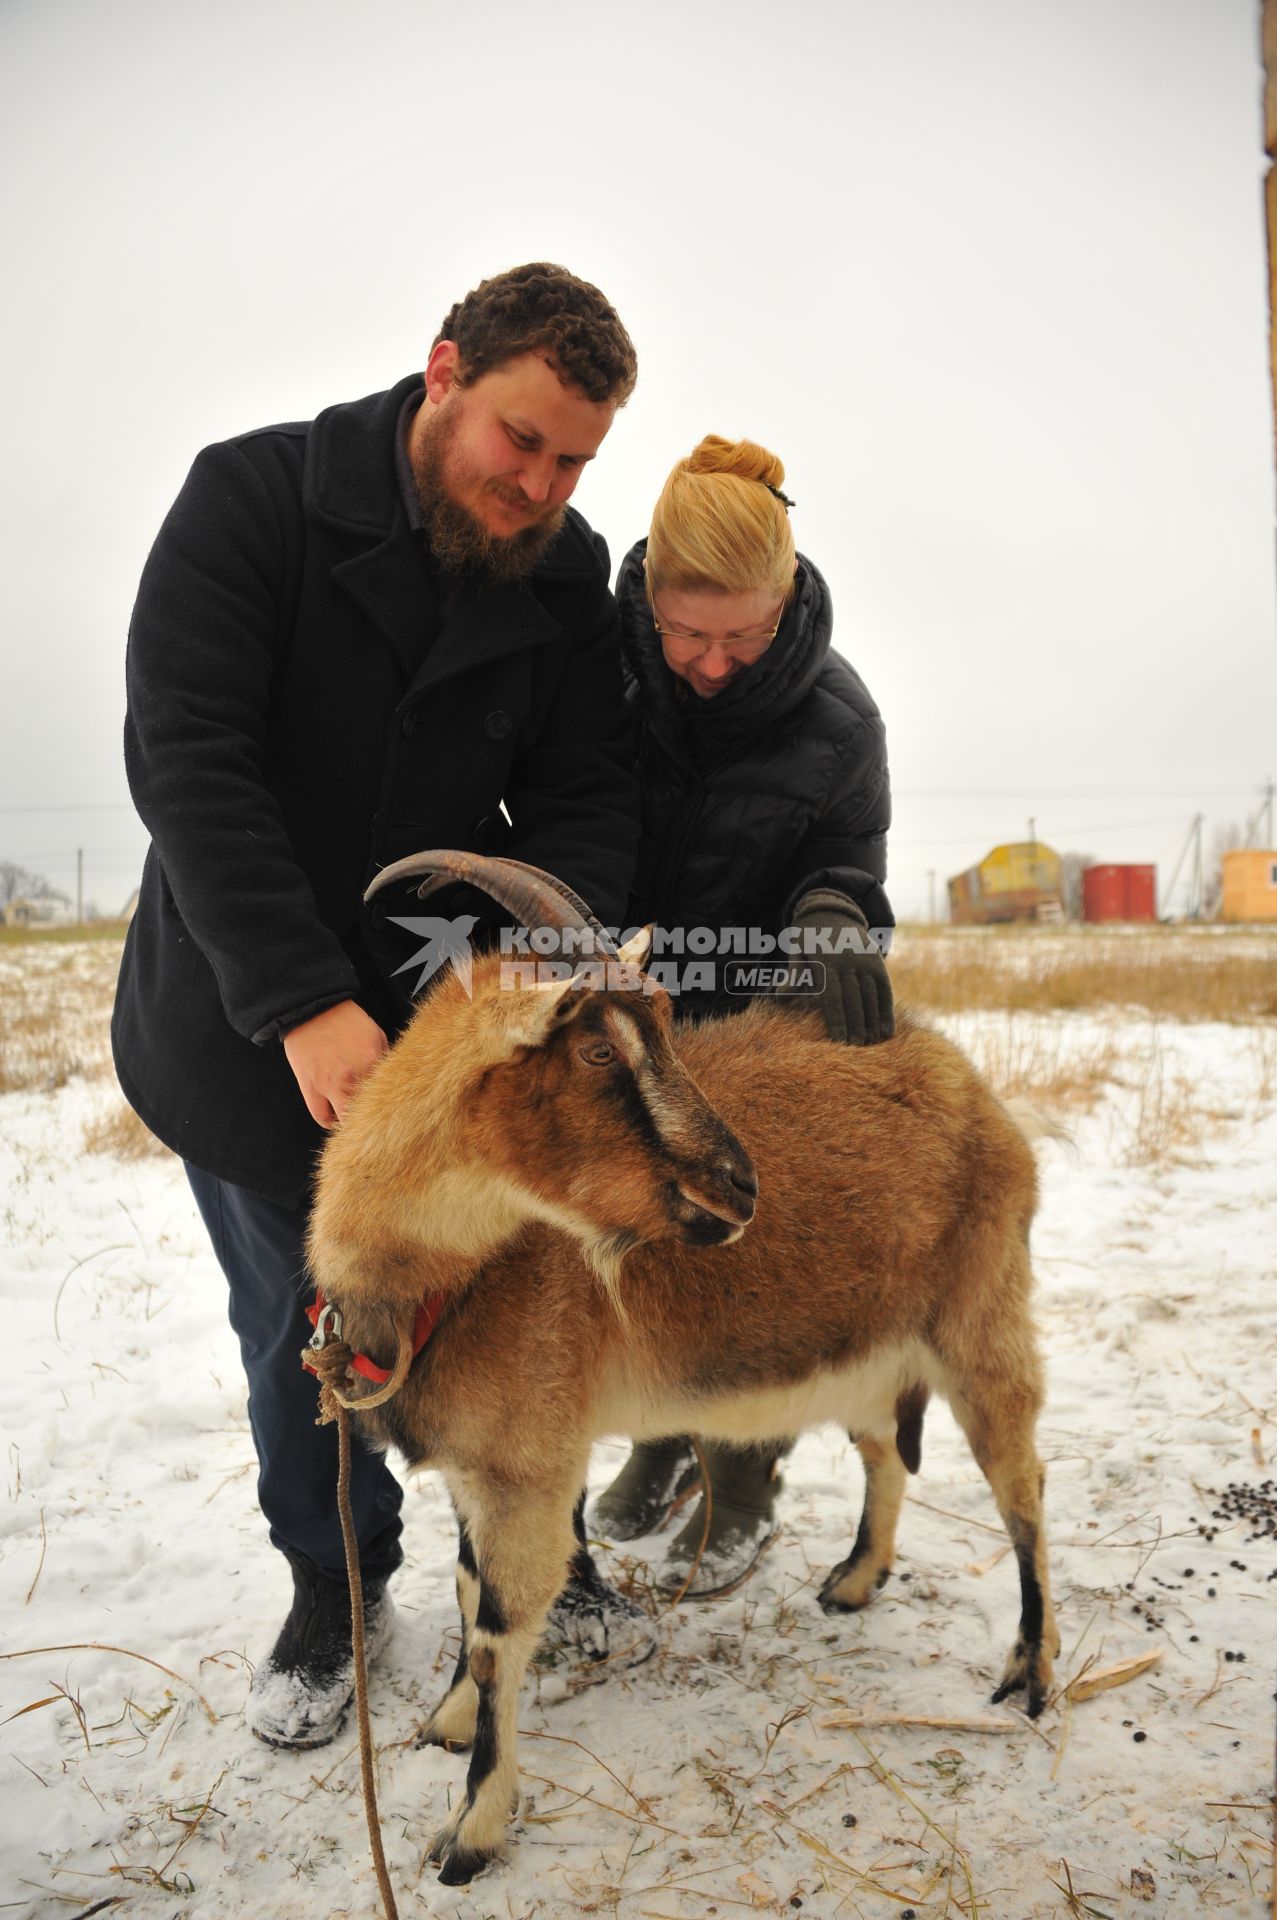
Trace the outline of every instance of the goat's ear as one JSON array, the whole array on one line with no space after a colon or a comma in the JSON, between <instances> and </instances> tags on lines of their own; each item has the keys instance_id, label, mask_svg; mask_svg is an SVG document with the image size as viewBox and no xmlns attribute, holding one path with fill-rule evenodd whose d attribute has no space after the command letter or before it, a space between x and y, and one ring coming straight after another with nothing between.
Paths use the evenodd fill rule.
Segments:
<instances>
[{"instance_id":1,"label":"goat's ear","mask_svg":"<svg viewBox=\"0 0 1277 1920\"><path fill-rule=\"evenodd\" d=\"M504 1034L511 1046L541 1047L547 1043L555 1031L576 1017L585 1001L580 979L570 978L562 981L542 982L497 996Z\"/></svg>"},{"instance_id":2,"label":"goat's ear","mask_svg":"<svg viewBox=\"0 0 1277 1920\"><path fill-rule=\"evenodd\" d=\"M618 958L623 964L641 969L644 967L650 954L653 936L653 926L649 924L639 930L619 948Z\"/></svg>"}]
</instances>

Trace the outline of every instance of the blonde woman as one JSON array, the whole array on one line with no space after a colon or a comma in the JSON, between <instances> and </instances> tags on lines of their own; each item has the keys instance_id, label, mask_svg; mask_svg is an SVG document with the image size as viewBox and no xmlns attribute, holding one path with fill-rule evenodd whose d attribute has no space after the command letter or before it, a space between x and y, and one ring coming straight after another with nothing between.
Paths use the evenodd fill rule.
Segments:
<instances>
[{"instance_id":1,"label":"blonde woman","mask_svg":"<svg viewBox=\"0 0 1277 1920\"><path fill-rule=\"evenodd\" d=\"M880 947L894 921L883 887L891 809L884 726L860 675L832 649L832 606L823 575L795 546L782 462L758 444L708 436L671 472L655 508L648 538L629 552L618 575L627 688L638 722L643 827L630 923L718 932L713 981L676 996L681 1018L728 1013L745 1005L756 961L775 969L779 951L766 945L785 927L816 953L809 973L799 964L780 989L795 1009L818 1004L831 1039L860 1045L891 1038L893 1000ZM714 1496L711 1535L691 1593L700 1598L727 1591L750 1572L775 1533L776 1463L785 1448L740 1450L706 1446ZM694 1490L699 1478L688 1439L638 1443L625 1468L594 1506L591 1524L603 1535L626 1540L658 1529ZM700 1505L670 1545L658 1581L671 1590L681 1585L702 1538ZM704 933L687 951L704 951Z\"/></svg>"}]
</instances>

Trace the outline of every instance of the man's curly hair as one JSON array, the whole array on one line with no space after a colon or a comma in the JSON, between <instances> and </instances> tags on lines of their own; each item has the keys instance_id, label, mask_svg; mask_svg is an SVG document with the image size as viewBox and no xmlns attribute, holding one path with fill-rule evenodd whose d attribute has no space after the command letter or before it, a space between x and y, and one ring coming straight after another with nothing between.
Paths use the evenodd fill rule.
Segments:
<instances>
[{"instance_id":1,"label":"man's curly hair","mask_svg":"<svg viewBox=\"0 0 1277 1920\"><path fill-rule=\"evenodd\" d=\"M555 264L530 263L485 280L447 313L433 345L447 339L456 345L461 359L456 381L463 387L518 356L530 352L544 355L562 380L580 389L591 401L625 404L637 380L637 359L633 345L617 314L598 289Z\"/></svg>"}]
</instances>

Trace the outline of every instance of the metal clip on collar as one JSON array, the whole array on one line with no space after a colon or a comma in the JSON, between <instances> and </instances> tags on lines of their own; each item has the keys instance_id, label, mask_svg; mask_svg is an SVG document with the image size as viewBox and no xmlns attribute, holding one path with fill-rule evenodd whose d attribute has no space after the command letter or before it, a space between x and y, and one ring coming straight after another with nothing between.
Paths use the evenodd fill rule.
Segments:
<instances>
[{"instance_id":1,"label":"metal clip on collar","mask_svg":"<svg viewBox=\"0 0 1277 1920\"><path fill-rule=\"evenodd\" d=\"M339 1342L343 1336L343 1324L340 1310L334 1304L326 1303L319 1313L309 1345L313 1350L322 1351L330 1341Z\"/></svg>"}]
</instances>

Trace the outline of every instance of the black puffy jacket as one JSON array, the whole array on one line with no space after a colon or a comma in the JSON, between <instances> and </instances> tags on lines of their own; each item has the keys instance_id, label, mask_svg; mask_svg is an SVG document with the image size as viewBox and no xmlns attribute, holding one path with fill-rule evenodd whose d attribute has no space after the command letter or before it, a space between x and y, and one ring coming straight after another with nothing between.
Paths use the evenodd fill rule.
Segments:
<instances>
[{"instance_id":1,"label":"black puffy jacket","mask_svg":"<svg viewBox=\"0 0 1277 1920\"><path fill-rule=\"evenodd\" d=\"M895 921L883 887L891 804L884 724L861 677L832 648L832 609L828 587L818 569L800 554L796 590L775 640L762 659L711 700L701 700L666 666L643 586L644 540L626 555L618 575L627 694L638 718L643 830L629 922L688 927L779 929L806 888L821 881L852 897L872 928L891 928ZM682 1011L704 1013L712 1005L701 995L690 997ZM712 1010L726 1010L720 987Z\"/></svg>"}]
</instances>

